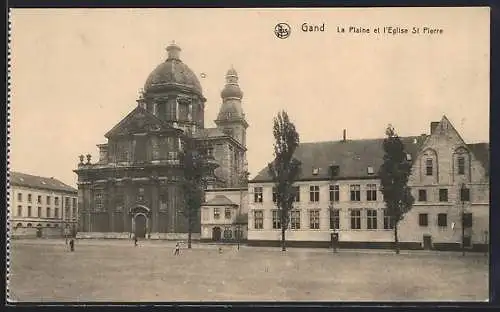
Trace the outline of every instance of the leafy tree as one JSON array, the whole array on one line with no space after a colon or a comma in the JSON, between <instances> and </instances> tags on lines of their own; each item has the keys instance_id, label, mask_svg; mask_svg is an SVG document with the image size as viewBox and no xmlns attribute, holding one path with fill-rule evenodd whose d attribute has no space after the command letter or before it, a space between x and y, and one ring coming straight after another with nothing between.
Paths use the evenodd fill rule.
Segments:
<instances>
[{"instance_id":1,"label":"leafy tree","mask_svg":"<svg viewBox=\"0 0 500 312\"><path fill-rule=\"evenodd\" d=\"M207 160L203 151L189 135L184 138L183 150L180 158L182 162L183 176L181 183L183 197L182 214L187 218L188 232L188 248L191 248L193 230L198 219L199 213L204 197L203 185L204 179L207 173Z\"/></svg>"},{"instance_id":2,"label":"leafy tree","mask_svg":"<svg viewBox=\"0 0 500 312\"><path fill-rule=\"evenodd\" d=\"M286 251L286 242L285 233L289 223L289 216L292 209L295 193L294 194L293 184L300 172L300 161L293 157L295 151L299 144L299 135L296 130L295 125L290 121L287 113L282 110L274 119L273 135L275 139L274 148L274 154L275 158L273 162L268 165L268 171L272 178L276 189L276 205L279 211L282 237L281 241L282 251Z\"/></svg>"},{"instance_id":3,"label":"leafy tree","mask_svg":"<svg viewBox=\"0 0 500 312\"><path fill-rule=\"evenodd\" d=\"M397 255L399 254L398 225L405 215L412 207L414 199L411 193L411 189L407 186L408 180L411 173L411 161L408 160L403 143L390 124L386 130L386 137L383 142L384 156L384 162L381 166L379 172L381 183L381 188L386 206L386 212L391 220L391 225L394 230L394 247Z\"/></svg>"}]
</instances>

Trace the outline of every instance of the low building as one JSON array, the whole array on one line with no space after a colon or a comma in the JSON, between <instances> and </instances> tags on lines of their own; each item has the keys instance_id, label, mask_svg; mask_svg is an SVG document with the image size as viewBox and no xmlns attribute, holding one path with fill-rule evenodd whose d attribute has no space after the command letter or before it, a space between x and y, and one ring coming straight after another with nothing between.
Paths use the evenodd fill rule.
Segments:
<instances>
[{"instance_id":1,"label":"low building","mask_svg":"<svg viewBox=\"0 0 500 312\"><path fill-rule=\"evenodd\" d=\"M377 173L383 161L383 139L347 140L344 133L344 140L328 142L300 143L294 156L302 162L301 173L295 184L297 194L286 235L288 246L308 246L331 247L331 235L335 230L339 235L340 247L353 248L390 248L395 240L390 218L385 214L385 206ZM432 122L430 134L402 138L408 159L412 161L412 171L409 182L416 203L399 224L398 229L401 247L411 249L458 249L462 244L462 212L465 216L463 242L467 248L483 249L488 245L489 209L489 143L466 144L446 117L439 122ZM265 167L249 184L248 245L280 245L281 228L278 210L273 200L274 186L268 171ZM464 197L457 196L462 192Z\"/></svg>"},{"instance_id":2,"label":"low building","mask_svg":"<svg viewBox=\"0 0 500 312\"><path fill-rule=\"evenodd\" d=\"M9 207L9 214L10 234L12 238L23 237L50 237L67 235L75 233L78 220L77 195L76 189L52 177L43 177L16 172L10 172Z\"/></svg>"}]
</instances>

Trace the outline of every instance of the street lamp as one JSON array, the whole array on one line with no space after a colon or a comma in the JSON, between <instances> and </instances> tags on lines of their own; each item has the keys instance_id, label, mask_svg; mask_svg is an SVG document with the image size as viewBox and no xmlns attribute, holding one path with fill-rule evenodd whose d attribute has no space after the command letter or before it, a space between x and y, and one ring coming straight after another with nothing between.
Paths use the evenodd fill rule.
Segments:
<instances>
[{"instance_id":1,"label":"street lamp","mask_svg":"<svg viewBox=\"0 0 500 312\"><path fill-rule=\"evenodd\" d=\"M461 229L462 247L462 254L464 257L465 253L465 240L464 242L465 236L465 192L466 186L465 188L465 183L462 183L461 186L460 190L461 210Z\"/></svg>"},{"instance_id":2,"label":"street lamp","mask_svg":"<svg viewBox=\"0 0 500 312\"><path fill-rule=\"evenodd\" d=\"M242 219L241 209L243 202L243 187L246 187L248 182L248 164L246 160L243 165L243 169L240 176L240 204L238 210L238 215L236 219L237 231L237 247L238 251L240 248L241 237L242 235L241 226L244 222Z\"/></svg>"}]
</instances>

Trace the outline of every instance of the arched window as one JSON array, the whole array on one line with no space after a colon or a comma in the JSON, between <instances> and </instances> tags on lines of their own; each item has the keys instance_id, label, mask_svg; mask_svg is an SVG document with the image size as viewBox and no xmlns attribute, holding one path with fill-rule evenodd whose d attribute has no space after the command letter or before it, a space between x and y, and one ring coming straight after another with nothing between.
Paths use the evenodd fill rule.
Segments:
<instances>
[{"instance_id":1,"label":"arched window","mask_svg":"<svg viewBox=\"0 0 500 312\"><path fill-rule=\"evenodd\" d=\"M30 224L29 222L27 225L28 228L31 228L32 226L31 222Z\"/></svg>"},{"instance_id":2,"label":"arched window","mask_svg":"<svg viewBox=\"0 0 500 312\"><path fill-rule=\"evenodd\" d=\"M232 237L232 232L230 228L225 228L224 231L224 239L231 239Z\"/></svg>"},{"instance_id":3,"label":"arched window","mask_svg":"<svg viewBox=\"0 0 500 312\"><path fill-rule=\"evenodd\" d=\"M22 223L17 223L16 226L16 228L22 227Z\"/></svg>"},{"instance_id":4,"label":"arched window","mask_svg":"<svg viewBox=\"0 0 500 312\"><path fill-rule=\"evenodd\" d=\"M470 158L469 153L467 149L463 147L460 147L455 150L453 159L454 161L454 171L456 175L461 176L465 176L468 174L469 170Z\"/></svg>"},{"instance_id":5,"label":"arched window","mask_svg":"<svg viewBox=\"0 0 500 312\"><path fill-rule=\"evenodd\" d=\"M51 227L51 225L50 224L46 224L46 227Z\"/></svg>"}]
</instances>

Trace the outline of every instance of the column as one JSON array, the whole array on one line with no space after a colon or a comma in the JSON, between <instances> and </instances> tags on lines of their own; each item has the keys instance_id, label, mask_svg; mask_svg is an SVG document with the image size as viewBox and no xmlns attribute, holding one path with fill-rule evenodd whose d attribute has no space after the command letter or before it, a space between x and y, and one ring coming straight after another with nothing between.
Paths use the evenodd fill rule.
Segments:
<instances>
[{"instance_id":1,"label":"column","mask_svg":"<svg viewBox=\"0 0 500 312\"><path fill-rule=\"evenodd\" d=\"M152 185L151 208L150 206L151 211L152 225L152 232L159 232L158 228L159 208L159 194L158 189L159 187L157 183L153 183Z\"/></svg>"},{"instance_id":2,"label":"column","mask_svg":"<svg viewBox=\"0 0 500 312\"><path fill-rule=\"evenodd\" d=\"M176 99L175 104L175 108L176 108L175 112L176 116L176 121L179 121L179 106L178 99Z\"/></svg>"}]
</instances>

